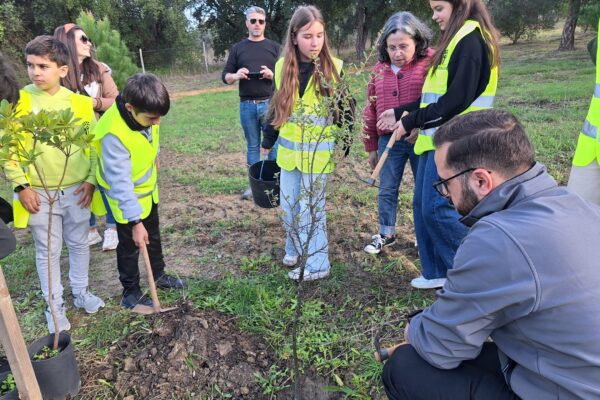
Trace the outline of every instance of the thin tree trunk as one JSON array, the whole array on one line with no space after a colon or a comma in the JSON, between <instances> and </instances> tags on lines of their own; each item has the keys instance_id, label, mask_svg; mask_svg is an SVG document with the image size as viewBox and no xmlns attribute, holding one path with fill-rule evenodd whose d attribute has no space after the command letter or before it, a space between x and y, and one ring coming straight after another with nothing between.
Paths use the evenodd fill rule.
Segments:
<instances>
[{"instance_id":1,"label":"thin tree trunk","mask_svg":"<svg viewBox=\"0 0 600 400\"><path fill-rule=\"evenodd\" d=\"M366 42L368 29L366 25L366 17L367 9L364 1L359 1L357 6L356 17L357 35L355 45L355 49L358 60L362 60L364 56Z\"/></svg>"},{"instance_id":2,"label":"thin tree trunk","mask_svg":"<svg viewBox=\"0 0 600 400\"><path fill-rule=\"evenodd\" d=\"M561 38L560 44L558 50L563 51L574 50L574 41L575 31L579 14L581 7L581 0L569 0L569 8L568 15L565 22Z\"/></svg>"}]
</instances>

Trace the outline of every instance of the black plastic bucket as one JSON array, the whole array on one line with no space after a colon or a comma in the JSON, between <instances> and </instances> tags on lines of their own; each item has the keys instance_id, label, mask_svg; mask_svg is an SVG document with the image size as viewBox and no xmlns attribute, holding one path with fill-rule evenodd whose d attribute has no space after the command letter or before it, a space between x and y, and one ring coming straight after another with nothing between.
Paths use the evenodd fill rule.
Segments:
<instances>
[{"instance_id":1,"label":"black plastic bucket","mask_svg":"<svg viewBox=\"0 0 600 400\"><path fill-rule=\"evenodd\" d=\"M28 352L31 359L33 369L40 388L41 393L44 400L54 400L65 399L67 395L74 396L79 392L81 385L80 374L77 366L73 347L70 335L66 332L60 332L59 339L59 349L61 350L56 356L42 360L37 360L33 359L34 355L38 354L45 345L52 348L54 339L54 334L47 335L37 340L28 346Z\"/></svg>"},{"instance_id":2,"label":"black plastic bucket","mask_svg":"<svg viewBox=\"0 0 600 400\"><path fill-rule=\"evenodd\" d=\"M279 206L280 202L280 191L279 182L280 168L276 163L276 161L267 160L263 160L257 162L250 166L248 171L250 186L255 204L263 208L273 208Z\"/></svg>"}]
</instances>

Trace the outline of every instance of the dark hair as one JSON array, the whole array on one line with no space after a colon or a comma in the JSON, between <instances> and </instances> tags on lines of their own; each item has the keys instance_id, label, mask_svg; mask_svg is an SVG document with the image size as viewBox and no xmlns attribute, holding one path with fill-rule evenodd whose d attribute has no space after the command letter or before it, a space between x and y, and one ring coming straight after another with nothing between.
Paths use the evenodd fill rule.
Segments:
<instances>
[{"instance_id":1,"label":"dark hair","mask_svg":"<svg viewBox=\"0 0 600 400\"><path fill-rule=\"evenodd\" d=\"M496 67L500 65L499 42L499 35L497 30L494 26L490 14L482 0L442 0L452 5L453 9L446 30L443 32L431 62L434 73L441 63L445 55L445 51L452 39L468 19L476 20L480 25L484 39L488 48L488 54L490 62L490 67Z\"/></svg>"},{"instance_id":2,"label":"dark hair","mask_svg":"<svg viewBox=\"0 0 600 400\"><path fill-rule=\"evenodd\" d=\"M137 112L142 112L157 113L162 116L166 115L169 111L170 107L170 100L168 91L158 77L150 73L137 73L129 77L121 94L125 102L131 104Z\"/></svg>"},{"instance_id":3,"label":"dark hair","mask_svg":"<svg viewBox=\"0 0 600 400\"><path fill-rule=\"evenodd\" d=\"M56 63L59 67L69 65L69 52L67 48L63 43L51 36L47 35L41 35L34 38L34 39L27 43L25 50L25 54L46 57L51 61Z\"/></svg>"},{"instance_id":4,"label":"dark hair","mask_svg":"<svg viewBox=\"0 0 600 400\"><path fill-rule=\"evenodd\" d=\"M426 56L433 34L428 26L409 12L398 12L390 17L384 24L377 42L377 47L379 55L379 61L390 64L391 62L387 49L387 38L392 34L398 32L405 33L413 39L416 47L415 52L415 58L421 58Z\"/></svg>"},{"instance_id":5,"label":"dark hair","mask_svg":"<svg viewBox=\"0 0 600 400\"><path fill-rule=\"evenodd\" d=\"M443 125L436 131L433 141L436 148L446 143L450 143L447 153L445 162L448 168L457 171L480 167L498 171L507 178L511 178L534 165L534 149L523 127L514 115L508 112L496 109L489 109L469 113L455 117Z\"/></svg>"},{"instance_id":6,"label":"dark hair","mask_svg":"<svg viewBox=\"0 0 600 400\"><path fill-rule=\"evenodd\" d=\"M0 53L0 100L6 99L9 102L15 104L19 101L19 89L20 85L16 78L14 70L8 61L2 53Z\"/></svg>"},{"instance_id":7,"label":"dark hair","mask_svg":"<svg viewBox=\"0 0 600 400\"><path fill-rule=\"evenodd\" d=\"M59 40L67 46L70 55L69 70L67 76L61 80L61 84L72 91L87 95L84 87L92 82L101 82L101 72L99 66L94 60L94 56L84 59L80 67L78 57L75 34L79 30L84 30L79 26L73 23L69 23L56 28L54 32L54 37Z\"/></svg>"}]
</instances>

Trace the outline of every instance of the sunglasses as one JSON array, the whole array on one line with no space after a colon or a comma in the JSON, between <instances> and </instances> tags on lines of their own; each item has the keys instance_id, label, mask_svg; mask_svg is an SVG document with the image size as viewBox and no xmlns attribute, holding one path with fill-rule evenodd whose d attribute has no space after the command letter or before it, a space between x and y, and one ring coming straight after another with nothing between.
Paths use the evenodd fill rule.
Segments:
<instances>
[{"instance_id":1,"label":"sunglasses","mask_svg":"<svg viewBox=\"0 0 600 400\"><path fill-rule=\"evenodd\" d=\"M252 24L256 24L257 22L261 25L263 25L265 24L265 20L263 19L259 19L253 18L248 20Z\"/></svg>"},{"instance_id":2,"label":"sunglasses","mask_svg":"<svg viewBox=\"0 0 600 400\"><path fill-rule=\"evenodd\" d=\"M84 44L91 43L91 41L87 36L83 35L80 37L80 41Z\"/></svg>"}]
</instances>

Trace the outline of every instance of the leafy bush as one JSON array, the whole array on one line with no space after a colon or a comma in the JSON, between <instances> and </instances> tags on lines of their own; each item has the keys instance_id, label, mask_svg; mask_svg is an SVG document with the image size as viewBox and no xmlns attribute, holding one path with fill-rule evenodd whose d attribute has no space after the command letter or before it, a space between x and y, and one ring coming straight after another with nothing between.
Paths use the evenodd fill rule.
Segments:
<instances>
[{"instance_id":1,"label":"leafy bush","mask_svg":"<svg viewBox=\"0 0 600 400\"><path fill-rule=\"evenodd\" d=\"M510 38L513 44L517 43L519 39L524 38L530 39L534 37L539 30L553 28L558 19L558 14L557 9L561 0L489 0L489 8L493 16L495 25L502 35Z\"/></svg>"}]
</instances>

